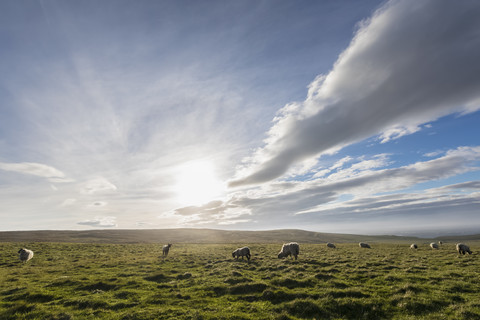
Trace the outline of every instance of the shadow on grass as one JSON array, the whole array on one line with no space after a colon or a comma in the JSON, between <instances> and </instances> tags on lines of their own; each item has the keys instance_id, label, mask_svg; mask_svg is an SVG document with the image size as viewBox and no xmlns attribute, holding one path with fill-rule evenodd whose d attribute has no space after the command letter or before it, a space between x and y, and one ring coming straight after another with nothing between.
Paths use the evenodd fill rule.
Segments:
<instances>
[{"instance_id":1,"label":"shadow on grass","mask_svg":"<svg viewBox=\"0 0 480 320\"><path fill-rule=\"evenodd\" d=\"M113 290L117 288L117 285L105 283L100 281L101 282L99 282L79 288L83 290L94 291L98 290L105 291Z\"/></svg>"},{"instance_id":2,"label":"shadow on grass","mask_svg":"<svg viewBox=\"0 0 480 320\"><path fill-rule=\"evenodd\" d=\"M405 311L408 314L416 316L426 315L427 314L440 311L444 308L450 305L451 301L446 301L431 299L433 300L428 300L424 299L420 300L409 297L406 298L394 299L393 304Z\"/></svg>"},{"instance_id":3,"label":"shadow on grass","mask_svg":"<svg viewBox=\"0 0 480 320\"><path fill-rule=\"evenodd\" d=\"M66 301L63 306L70 306L80 310L85 309L106 309L110 308L110 305L106 302L94 299L80 298L81 299L77 299Z\"/></svg>"},{"instance_id":4,"label":"shadow on grass","mask_svg":"<svg viewBox=\"0 0 480 320\"><path fill-rule=\"evenodd\" d=\"M286 302L291 301L297 299L308 299L306 298L318 299L319 295L311 295L304 293L290 293L280 290L274 291L269 289L264 291L261 297L261 300L268 301L274 304L277 304Z\"/></svg>"},{"instance_id":5,"label":"shadow on grass","mask_svg":"<svg viewBox=\"0 0 480 320\"><path fill-rule=\"evenodd\" d=\"M23 318L18 316L20 315L24 315L31 312L35 309L35 305L30 305L23 302L17 302L19 303L7 304L4 306L8 308L4 312L0 313L0 319L21 319Z\"/></svg>"},{"instance_id":6,"label":"shadow on grass","mask_svg":"<svg viewBox=\"0 0 480 320\"><path fill-rule=\"evenodd\" d=\"M282 310L286 310L290 315L301 318L332 319L344 318L347 319L382 319L386 318L386 314L377 304L371 303L367 303L360 301L346 301L340 300L341 302L333 299L329 299L317 302L310 299L300 299L285 304L282 306Z\"/></svg>"},{"instance_id":7,"label":"shadow on grass","mask_svg":"<svg viewBox=\"0 0 480 320\"><path fill-rule=\"evenodd\" d=\"M300 288L312 287L316 285L315 284L314 281L310 280L310 279L302 281L297 280L288 278L284 278L286 279L273 280L272 283L274 285L289 288L289 289Z\"/></svg>"},{"instance_id":8,"label":"shadow on grass","mask_svg":"<svg viewBox=\"0 0 480 320\"><path fill-rule=\"evenodd\" d=\"M243 294L260 293L264 291L267 287L267 285L262 283L255 283L251 284L245 284L237 285L230 287L222 287L218 286L213 288L214 293L218 296L224 295L227 294L239 295Z\"/></svg>"},{"instance_id":9,"label":"shadow on grass","mask_svg":"<svg viewBox=\"0 0 480 320\"><path fill-rule=\"evenodd\" d=\"M157 274L155 275L150 276L143 278L146 280L154 282L161 283L170 281L170 278L162 274Z\"/></svg>"},{"instance_id":10,"label":"shadow on grass","mask_svg":"<svg viewBox=\"0 0 480 320\"><path fill-rule=\"evenodd\" d=\"M7 297L4 298L4 301L23 301L31 303L43 303L53 301L56 297L50 294L36 293L32 294L28 293L23 293L25 294L17 295L11 295Z\"/></svg>"}]
</instances>

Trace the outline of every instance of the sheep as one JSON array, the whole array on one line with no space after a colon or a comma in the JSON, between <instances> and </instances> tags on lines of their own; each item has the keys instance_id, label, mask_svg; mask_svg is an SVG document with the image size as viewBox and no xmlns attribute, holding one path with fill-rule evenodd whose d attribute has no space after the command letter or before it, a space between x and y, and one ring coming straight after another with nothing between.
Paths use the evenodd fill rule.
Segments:
<instances>
[{"instance_id":1,"label":"sheep","mask_svg":"<svg viewBox=\"0 0 480 320\"><path fill-rule=\"evenodd\" d=\"M329 248L336 248L335 244L331 243L327 243L326 246Z\"/></svg>"},{"instance_id":2,"label":"sheep","mask_svg":"<svg viewBox=\"0 0 480 320\"><path fill-rule=\"evenodd\" d=\"M18 251L19 257L20 260L24 263L25 263L31 259L32 259L34 254L33 251L23 248Z\"/></svg>"},{"instance_id":3,"label":"sheep","mask_svg":"<svg viewBox=\"0 0 480 320\"><path fill-rule=\"evenodd\" d=\"M418 248L417 244L413 243L412 245L411 243L410 249L417 249Z\"/></svg>"},{"instance_id":4,"label":"sheep","mask_svg":"<svg viewBox=\"0 0 480 320\"><path fill-rule=\"evenodd\" d=\"M163 254L163 256L166 256L164 257L168 256L169 251L171 246L173 245L169 243L169 244L163 246L162 250Z\"/></svg>"},{"instance_id":5,"label":"sheep","mask_svg":"<svg viewBox=\"0 0 480 320\"><path fill-rule=\"evenodd\" d=\"M232 252L232 257L236 258L237 261L239 257L241 257L243 261L243 258L244 256L247 257L247 260L250 260L251 255L250 253L250 249L247 247L241 247L243 248L239 248Z\"/></svg>"},{"instance_id":6,"label":"sheep","mask_svg":"<svg viewBox=\"0 0 480 320\"><path fill-rule=\"evenodd\" d=\"M432 242L431 244L430 242L430 247L433 249L438 249L439 247L437 243Z\"/></svg>"},{"instance_id":7,"label":"sheep","mask_svg":"<svg viewBox=\"0 0 480 320\"><path fill-rule=\"evenodd\" d=\"M456 250L457 250L459 254L461 254L465 255L465 253L472 254L472 252L468 246L462 243L457 243L456 246Z\"/></svg>"},{"instance_id":8,"label":"sheep","mask_svg":"<svg viewBox=\"0 0 480 320\"><path fill-rule=\"evenodd\" d=\"M287 257L291 255L297 260L297 257L299 253L299 244L295 242L290 242L292 243L283 244L283 245L280 252L278 254L278 258L282 258Z\"/></svg>"},{"instance_id":9,"label":"sheep","mask_svg":"<svg viewBox=\"0 0 480 320\"><path fill-rule=\"evenodd\" d=\"M369 244L361 242L359 244L360 249L361 248L371 248Z\"/></svg>"}]
</instances>

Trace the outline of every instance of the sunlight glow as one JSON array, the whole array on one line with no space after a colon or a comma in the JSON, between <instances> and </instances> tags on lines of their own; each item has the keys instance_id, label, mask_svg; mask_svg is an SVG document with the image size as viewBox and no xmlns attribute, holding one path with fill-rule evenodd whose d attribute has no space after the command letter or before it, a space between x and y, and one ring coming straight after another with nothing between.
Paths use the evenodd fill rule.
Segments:
<instances>
[{"instance_id":1,"label":"sunlight glow","mask_svg":"<svg viewBox=\"0 0 480 320\"><path fill-rule=\"evenodd\" d=\"M210 161L199 160L186 163L179 167L175 188L175 192L177 195L177 200L184 205L198 205L206 203L221 195L222 191L224 191L224 184L216 177L214 166Z\"/></svg>"}]
</instances>

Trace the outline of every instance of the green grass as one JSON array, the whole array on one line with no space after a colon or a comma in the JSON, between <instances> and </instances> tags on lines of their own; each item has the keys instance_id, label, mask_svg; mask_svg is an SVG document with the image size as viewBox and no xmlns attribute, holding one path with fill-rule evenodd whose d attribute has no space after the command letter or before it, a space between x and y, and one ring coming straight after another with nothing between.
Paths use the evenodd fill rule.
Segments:
<instances>
[{"instance_id":1,"label":"green grass","mask_svg":"<svg viewBox=\"0 0 480 320\"><path fill-rule=\"evenodd\" d=\"M275 258L282 244L248 244L252 252L252 261L233 260L230 253L241 244L174 244L167 259L161 257L161 245L149 244L123 244L22 243L0 242L0 319L269 319L480 319L480 266L477 243L469 243L474 255L458 256L452 243L445 244L438 250L432 250L423 243L417 251L410 250L407 244L372 244L372 249L360 249L357 244L338 244L336 249L327 249L324 244L302 244L298 261ZM34 250L35 257L25 265L20 262L16 253L21 246Z\"/></svg>"}]
</instances>

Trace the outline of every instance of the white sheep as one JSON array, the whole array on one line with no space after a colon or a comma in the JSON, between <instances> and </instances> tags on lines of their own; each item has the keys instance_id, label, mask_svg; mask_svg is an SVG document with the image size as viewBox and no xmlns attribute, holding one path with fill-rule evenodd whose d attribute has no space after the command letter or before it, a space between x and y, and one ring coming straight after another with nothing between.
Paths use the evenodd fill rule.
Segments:
<instances>
[{"instance_id":1,"label":"white sheep","mask_svg":"<svg viewBox=\"0 0 480 320\"><path fill-rule=\"evenodd\" d=\"M169 243L169 244L163 246L162 251L163 252L163 256L165 256L165 258L168 254L170 249L170 247L173 245Z\"/></svg>"},{"instance_id":2,"label":"white sheep","mask_svg":"<svg viewBox=\"0 0 480 320\"><path fill-rule=\"evenodd\" d=\"M417 249L418 248L417 244L413 243L412 245L411 243L410 249Z\"/></svg>"},{"instance_id":3,"label":"white sheep","mask_svg":"<svg viewBox=\"0 0 480 320\"><path fill-rule=\"evenodd\" d=\"M33 251L23 248L18 251L19 257L20 260L25 263L31 259L32 259L34 254Z\"/></svg>"},{"instance_id":4,"label":"white sheep","mask_svg":"<svg viewBox=\"0 0 480 320\"><path fill-rule=\"evenodd\" d=\"M335 244L331 243L327 243L326 246L329 248L336 248Z\"/></svg>"},{"instance_id":5,"label":"white sheep","mask_svg":"<svg viewBox=\"0 0 480 320\"><path fill-rule=\"evenodd\" d=\"M371 248L369 244L362 242L360 242L359 245L360 248Z\"/></svg>"},{"instance_id":6,"label":"white sheep","mask_svg":"<svg viewBox=\"0 0 480 320\"><path fill-rule=\"evenodd\" d=\"M299 244L295 242L290 242L292 243L283 244L281 250L278 255L278 258L282 258L287 257L291 255L297 260L297 257L299 253Z\"/></svg>"},{"instance_id":7,"label":"white sheep","mask_svg":"<svg viewBox=\"0 0 480 320\"><path fill-rule=\"evenodd\" d=\"M439 247L437 243L432 242L431 244L430 242L430 247L433 249L438 249Z\"/></svg>"},{"instance_id":8,"label":"white sheep","mask_svg":"<svg viewBox=\"0 0 480 320\"><path fill-rule=\"evenodd\" d=\"M243 248L239 248L234 251L233 250L232 256L238 260L239 257L241 257L243 261L243 258L244 256L247 257L247 260L250 260L251 255L250 253L250 249L247 247L241 247Z\"/></svg>"},{"instance_id":9,"label":"white sheep","mask_svg":"<svg viewBox=\"0 0 480 320\"><path fill-rule=\"evenodd\" d=\"M465 253L472 254L472 252L468 246L462 243L458 243L457 245L456 243L456 250L457 250L459 254L461 254L465 255Z\"/></svg>"}]
</instances>

